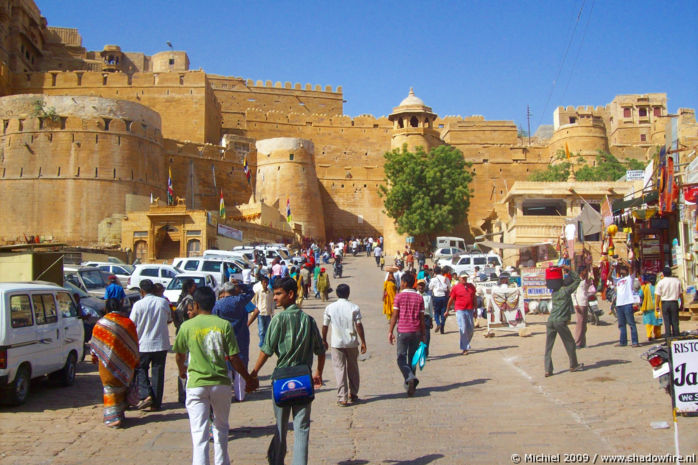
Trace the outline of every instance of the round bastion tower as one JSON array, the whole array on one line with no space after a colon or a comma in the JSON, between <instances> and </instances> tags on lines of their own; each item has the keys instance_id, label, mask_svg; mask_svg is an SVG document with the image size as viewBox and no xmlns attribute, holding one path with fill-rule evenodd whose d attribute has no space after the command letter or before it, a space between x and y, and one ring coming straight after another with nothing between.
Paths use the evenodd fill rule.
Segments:
<instances>
[{"instance_id":1,"label":"round bastion tower","mask_svg":"<svg viewBox=\"0 0 698 465\"><path fill-rule=\"evenodd\" d=\"M411 87L409 93L387 118L394 123L391 138L391 150L400 149L406 144L408 150L412 151L417 147L421 147L427 152L433 148L443 144L438 130L434 129L434 122L438 116L416 95ZM399 250L404 250L407 235L398 234L394 220L386 216L383 224L384 246L386 256L392 256Z\"/></svg>"},{"instance_id":2,"label":"round bastion tower","mask_svg":"<svg viewBox=\"0 0 698 465\"><path fill-rule=\"evenodd\" d=\"M152 194L164 197L167 175L162 152L161 120L158 113L138 103L90 96L53 96L33 94L0 97L0 203L3 207L3 221L0 225L0 239L4 242L24 241L25 237L35 236L60 242L87 244L98 243L98 222L115 214L125 214L127 194L148 198Z\"/></svg>"},{"instance_id":3,"label":"round bastion tower","mask_svg":"<svg viewBox=\"0 0 698 465\"><path fill-rule=\"evenodd\" d=\"M297 223L303 226L303 235L320 241L325 241L325 228L323 208L315 167L313 142L306 139L283 137L256 141L257 157L257 171L255 191L256 199L270 205L277 205L280 213L286 217L287 201L289 201L292 219L291 223Z\"/></svg>"}]
</instances>

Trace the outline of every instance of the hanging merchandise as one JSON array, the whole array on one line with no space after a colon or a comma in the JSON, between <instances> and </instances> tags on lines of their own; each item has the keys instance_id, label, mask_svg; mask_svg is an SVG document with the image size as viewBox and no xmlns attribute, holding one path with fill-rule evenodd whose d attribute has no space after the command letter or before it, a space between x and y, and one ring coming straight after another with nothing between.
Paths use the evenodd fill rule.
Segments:
<instances>
[{"instance_id":1,"label":"hanging merchandise","mask_svg":"<svg viewBox=\"0 0 698 465\"><path fill-rule=\"evenodd\" d=\"M666 154L666 150L663 146L660 151L660 169L659 174L660 176L658 185L659 187L659 209L660 213L670 213L674 211L674 204L678 197L678 187L674 175L674 161L672 157Z\"/></svg>"},{"instance_id":2,"label":"hanging merchandise","mask_svg":"<svg viewBox=\"0 0 698 465\"><path fill-rule=\"evenodd\" d=\"M607 231L609 235L610 236L614 236L617 232L619 227L614 224L610 224L612 225L608 226Z\"/></svg>"},{"instance_id":3,"label":"hanging merchandise","mask_svg":"<svg viewBox=\"0 0 698 465\"><path fill-rule=\"evenodd\" d=\"M657 207L648 207L644 209L640 209L632 211L632 216L639 220L646 220L652 218L658 211Z\"/></svg>"},{"instance_id":4,"label":"hanging merchandise","mask_svg":"<svg viewBox=\"0 0 698 465\"><path fill-rule=\"evenodd\" d=\"M685 202L695 204L698 200L698 185L694 184L688 185L683 186L683 194Z\"/></svg>"}]
</instances>

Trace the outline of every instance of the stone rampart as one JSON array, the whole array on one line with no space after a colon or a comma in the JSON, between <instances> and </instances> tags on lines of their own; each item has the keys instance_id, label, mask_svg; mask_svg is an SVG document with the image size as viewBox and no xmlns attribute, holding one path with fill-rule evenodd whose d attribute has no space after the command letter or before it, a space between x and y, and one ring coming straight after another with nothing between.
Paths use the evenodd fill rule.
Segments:
<instances>
[{"instance_id":1,"label":"stone rampart","mask_svg":"<svg viewBox=\"0 0 698 465\"><path fill-rule=\"evenodd\" d=\"M206 73L199 71L186 71L169 73L136 73L129 75L118 73L79 71L64 72L60 71L21 73L12 75L12 93L22 94L31 93L50 95L98 95L106 98L126 100L147 106L161 115L162 119L163 136L174 139L216 143L220 140L220 112L206 79Z\"/></svg>"},{"instance_id":2,"label":"stone rampart","mask_svg":"<svg viewBox=\"0 0 698 465\"><path fill-rule=\"evenodd\" d=\"M281 137L264 140L258 140L256 144L257 154L256 179L255 188L256 200L276 207L282 215L286 215L287 200L290 204L292 223L302 224L304 235L321 240L325 240L325 218L318 180L315 170L314 145L312 141L298 138Z\"/></svg>"},{"instance_id":3,"label":"stone rampart","mask_svg":"<svg viewBox=\"0 0 698 465\"><path fill-rule=\"evenodd\" d=\"M59 241L87 244L96 242L99 222L106 217L125 212L124 198L127 194L146 195L163 195L167 177L163 177L161 142L157 114L146 108L129 102L111 101L94 97L73 97L79 106L91 101L93 114L83 117L72 115L69 110L62 114L57 111L54 118L34 116L36 97L23 95L0 98L2 129L0 136L0 202L6 207L5 220L0 228L0 237L5 241L14 241L26 234L50 236ZM55 104L60 110L63 98L44 97L47 104ZM144 120L154 125L144 124Z\"/></svg>"}]
</instances>

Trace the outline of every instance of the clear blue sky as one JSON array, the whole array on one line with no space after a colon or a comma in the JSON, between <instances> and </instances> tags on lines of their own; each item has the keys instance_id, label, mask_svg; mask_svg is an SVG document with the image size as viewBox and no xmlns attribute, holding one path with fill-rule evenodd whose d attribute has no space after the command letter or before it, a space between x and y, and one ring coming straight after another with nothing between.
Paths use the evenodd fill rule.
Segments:
<instances>
[{"instance_id":1,"label":"clear blue sky","mask_svg":"<svg viewBox=\"0 0 698 465\"><path fill-rule=\"evenodd\" d=\"M698 106L698 1L686 0L664 2L640 0L626 1L579 0L535 1L324 1L305 1L161 0L79 1L35 0L51 26L78 27L87 50L101 50L105 44L119 44L124 51L138 51L150 54L167 49L166 42L189 53L192 69L200 68L210 73L256 79L343 86L346 115L386 115L406 96L410 87L440 116L482 114L489 120L512 120L526 128L526 104L532 110L531 132L540 124L552 124L553 109L560 105L606 105L617 94L667 92L669 111Z\"/></svg>"}]
</instances>

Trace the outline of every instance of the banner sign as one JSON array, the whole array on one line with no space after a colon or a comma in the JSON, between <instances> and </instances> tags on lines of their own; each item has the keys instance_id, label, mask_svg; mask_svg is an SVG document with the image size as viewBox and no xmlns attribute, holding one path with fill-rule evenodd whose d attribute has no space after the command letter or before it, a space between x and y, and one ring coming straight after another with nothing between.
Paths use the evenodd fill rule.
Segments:
<instances>
[{"instance_id":1,"label":"banner sign","mask_svg":"<svg viewBox=\"0 0 698 465\"><path fill-rule=\"evenodd\" d=\"M644 176L644 170L626 170L626 181L630 181L643 180Z\"/></svg>"},{"instance_id":2,"label":"banner sign","mask_svg":"<svg viewBox=\"0 0 698 465\"><path fill-rule=\"evenodd\" d=\"M674 405L677 413L692 416L698 415L698 338L687 338L675 339L670 341L670 354L672 362L671 364L672 368Z\"/></svg>"},{"instance_id":3,"label":"banner sign","mask_svg":"<svg viewBox=\"0 0 698 465\"><path fill-rule=\"evenodd\" d=\"M236 229L219 223L217 229L218 235L239 241L242 241L243 234L242 231Z\"/></svg>"},{"instance_id":4,"label":"banner sign","mask_svg":"<svg viewBox=\"0 0 698 465\"><path fill-rule=\"evenodd\" d=\"M546 287L545 268L522 267L521 270L521 281L524 295L524 299L551 299L552 291Z\"/></svg>"}]
</instances>

